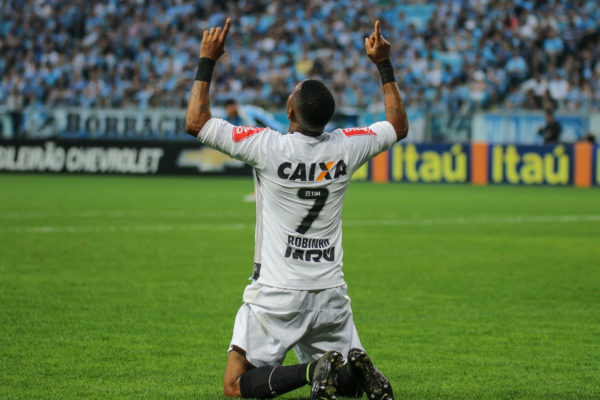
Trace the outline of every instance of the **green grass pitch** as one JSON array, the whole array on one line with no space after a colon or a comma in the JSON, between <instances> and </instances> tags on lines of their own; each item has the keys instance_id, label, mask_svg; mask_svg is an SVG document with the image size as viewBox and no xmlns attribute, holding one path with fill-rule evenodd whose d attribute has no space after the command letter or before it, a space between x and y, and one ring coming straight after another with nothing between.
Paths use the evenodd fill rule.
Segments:
<instances>
[{"instance_id":1,"label":"green grass pitch","mask_svg":"<svg viewBox=\"0 0 600 400\"><path fill-rule=\"evenodd\" d=\"M222 378L234 317L252 269L254 206L241 200L253 187L250 179L229 179L0 175L0 399L56 398L221 399ZM359 335L376 364L391 380L397 399L600 399L600 191L569 188L447 185L370 184L354 182L348 192L344 213L345 271ZM289 394L286 398L308 398L308 387ZM296 358L290 354L285 362L292 363Z\"/></svg>"}]
</instances>

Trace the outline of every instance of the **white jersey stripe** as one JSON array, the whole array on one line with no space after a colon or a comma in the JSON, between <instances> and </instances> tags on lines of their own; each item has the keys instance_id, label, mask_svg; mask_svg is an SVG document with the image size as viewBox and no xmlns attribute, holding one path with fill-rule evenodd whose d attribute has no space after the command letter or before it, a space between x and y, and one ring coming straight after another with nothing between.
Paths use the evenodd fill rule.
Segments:
<instances>
[{"instance_id":1,"label":"white jersey stripe","mask_svg":"<svg viewBox=\"0 0 600 400\"><path fill-rule=\"evenodd\" d=\"M260 265L262 261L261 258L261 251L263 243L263 223L262 225L263 206L262 193L260 189L260 178L256 174L254 178L255 183L256 199L256 216L255 239L255 244L254 263Z\"/></svg>"}]
</instances>

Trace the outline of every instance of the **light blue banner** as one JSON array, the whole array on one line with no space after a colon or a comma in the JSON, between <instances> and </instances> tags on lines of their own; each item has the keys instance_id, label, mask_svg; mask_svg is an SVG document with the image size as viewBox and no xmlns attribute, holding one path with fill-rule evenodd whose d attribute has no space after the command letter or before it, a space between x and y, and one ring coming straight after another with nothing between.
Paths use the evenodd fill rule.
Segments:
<instances>
[{"instance_id":1,"label":"light blue banner","mask_svg":"<svg viewBox=\"0 0 600 400\"><path fill-rule=\"evenodd\" d=\"M543 143L543 137L538 134L538 130L544 126L546 122L543 114L511 114L503 113L499 114L489 113L483 113L483 118L482 125L476 126L475 129L482 129L484 132L474 132L473 137L479 141L485 141L491 143L506 143L539 144ZM562 132L560 136L560 142L574 142L580 139L588 132L589 126L589 116L567 115L561 115L559 114L555 116L557 120L562 126Z\"/></svg>"}]
</instances>

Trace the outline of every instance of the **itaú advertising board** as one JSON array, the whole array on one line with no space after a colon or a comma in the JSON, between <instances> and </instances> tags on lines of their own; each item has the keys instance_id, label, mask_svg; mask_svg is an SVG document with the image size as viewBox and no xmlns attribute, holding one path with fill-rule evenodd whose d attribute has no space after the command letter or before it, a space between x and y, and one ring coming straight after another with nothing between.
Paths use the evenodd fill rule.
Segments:
<instances>
[{"instance_id":1,"label":"ita\u00fa advertising board","mask_svg":"<svg viewBox=\"0 0 600 400\"><path fill-rule=\"evenodd\" d=\"M527 145L523 146L509 145L491 145L490 150L489 183L528 184L567 185L573 183L573 146L560 145L552 146L543 146Z\"/></svg>"},{"instance_id":2,"label":"ita\u00fa advertising board","mask_svg":"<svg viewBox=\"0 0 600 400\"><path fill-rule=\"evenodd\" d=\"M481 142L472 143L438 144L399 143L390 150L379 155L359 169L352 178L356 180L369 180L377 182L463 183L471 183L481 185L492 184L576 186L585 187L600 185L600 147L592 144L583 142L574 144L536 145L490 144Z\"/></svg>"}]
</instances>

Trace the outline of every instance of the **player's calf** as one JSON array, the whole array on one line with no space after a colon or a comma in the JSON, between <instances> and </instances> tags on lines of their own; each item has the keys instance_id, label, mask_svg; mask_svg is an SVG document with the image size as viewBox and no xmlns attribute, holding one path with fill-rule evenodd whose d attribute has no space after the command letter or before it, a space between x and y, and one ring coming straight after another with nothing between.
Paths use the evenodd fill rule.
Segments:
<instances>
[{"instance_id":1,"label":"player's calf","mask_svg":"<svg viewBox=\"0 0 600 400\"><path fill-rule=\"evenodd\" d=\"M273 398L306 385L309 381L309 364L300 364L296 365L275 367L271 366L266 366L253 369L243 374L239 379L240 393L242 398L262 399L268 399Z\"/></svg>"},{"instance_id":2,"label":"player's calf","mask_svg":"<svg viewBox=\"0 0 600 400\"><path fill-rule=\"evenodd\" d=\"M333 351L327 353L314 363L275 367L267 366L251 369L242 374L239 378L239 395L234 391L229 394L227 384L225 388L225 396L262 399L270 399L301 387L307 384L311 384L311 399L320 400L335 400L336 382L337 374L342 365L342 354Z\"/></svg>"}]
</instances>

